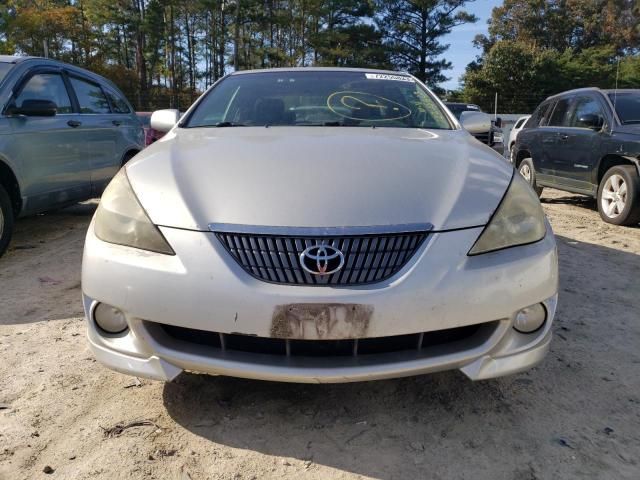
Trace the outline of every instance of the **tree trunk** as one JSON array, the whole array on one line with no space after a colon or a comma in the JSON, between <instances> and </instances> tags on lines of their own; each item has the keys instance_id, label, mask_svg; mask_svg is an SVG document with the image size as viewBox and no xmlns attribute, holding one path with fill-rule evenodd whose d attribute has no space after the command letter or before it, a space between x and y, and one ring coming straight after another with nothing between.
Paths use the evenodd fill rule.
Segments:
<instances>
[{"instance_id":1,"label":"tree trunk","mask_svg":"<svg viewBox=\"0 0 640 480\"><path fill-rule=\"evenodd\" d=\"M424 8L421 13L420 47L419 69L417 78L424 82L426 81L426 71L427 49L427 29L428 13Z\"/></svg>"},{"instance_id":2,"label":"tree trunk","mask_svg":"<svg viewBox=\"0 0 640 480\"><path fill-rule=\"evenodd\" d=\"M146 40L143 28L144 16L144 0L136 0L135 4L136 12L138 16L137 20L136 45L136 60L138 79L138 108L144 110L148 110L147 79L147 63L144 54Z\"/></svg>"},{"instance_id":3,"label":"tree trunk","mask_svg":"<svg viewBox=\"0 0 640 480\"><path fill-rule=\"evenodd\" d=\"M239 71L240 51L240 0L236 0L236 6L234 32L234 69Z\"/></svg>"}]
</instances>

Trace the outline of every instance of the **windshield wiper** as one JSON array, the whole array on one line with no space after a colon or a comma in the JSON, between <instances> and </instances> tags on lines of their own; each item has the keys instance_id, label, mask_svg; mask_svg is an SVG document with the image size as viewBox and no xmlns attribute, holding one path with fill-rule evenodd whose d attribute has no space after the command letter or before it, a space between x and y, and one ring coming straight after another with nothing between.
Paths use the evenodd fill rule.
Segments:
<instances>
[{"instance_id":1,"label":"windshield wiper","mask_svg":"<svg viewBox=\"0 0 640 480\"><path fill-rule=\"evenodd\" d=\"M241 123L232 122L228 121L223 121L225 122L220 122L216 124L215 123L215 127L221 128L226 127L242 127L246 126L245 124Z\"/></svg>"}]
</instances>

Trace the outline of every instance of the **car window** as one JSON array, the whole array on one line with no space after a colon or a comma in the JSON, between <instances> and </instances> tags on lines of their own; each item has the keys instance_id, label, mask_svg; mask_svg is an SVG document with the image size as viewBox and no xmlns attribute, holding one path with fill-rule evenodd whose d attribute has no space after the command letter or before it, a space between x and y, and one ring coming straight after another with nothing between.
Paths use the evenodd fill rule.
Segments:
<instances>
[{"instance_id":1,"label":"car window","mask_svg":"<svg viewBox=\"0 0 640 480\"><path fill-rule=\"evenodd\" d=\"M82 80L74 77L70 77L71 84L76 94L80 107L81 113L88 114L101 114L110 113L109 103L108 103L107 99L99 85Z\"/></svg>"},{"instance_id":2,"label":"car window","mask_svg":"<svg viewBox=\"0 0 640 480\"><path fill-rule=\"evenodd\" d=\"M14 66L12 63L4 62L0 62L0 84L4 78L13 67Z\"/></svg>"},{"instance_id":3,"label":"car window","mask_svg":"<svg viewBox=\"0 0 640 480\"><path fill-rule=\"evenodd\" d=\"M470 111L481 112L481 108L476 105L470 104L456 104L446 103L447 108L454 114L458 120L460 120L462 113L466 111Z\"/></svg>"},{"instance_id":4,"label":"car window","mask_svg":"<svg viewBox=\"0 0 640 480\"><path fill-rule=\"evenodd\" d=\"M283 71L245 74L229 76L208 92L198 104L186 123L185 128L228 126L232 125L255 126L276 125L297 126L372 127L453 129L444 111L430 94L408 75L344 71Z\"/></svg>"},{"instance_id":5,"label":"car window","mask_svg":"<svg viewBox=\"0 0 640 480\"><path fill-rule=\"evenodd\" d=\"M623 124L640 124L640 91L635 91L633 92L624 92L610 93L609 96L611 102L615 107L617 113L620 120Z\"/></svg>"},{"instance_id":6,"label":"car window","mask_svg":"<svg viewBox=\"0 0 640 480\"><path fill-rule=\"evenodd\" d=\"M130 109L126 101L119 96L110 91L106 91L107 95L111 104L114 113L123 114L130 113Z\"/></svg>"},{"instance_id":7,"label":"car window","mask_svg":"<svg viewBox=\"0 0 640 480\"><path fill-rule=\"evenodd\" d=\"M541 104L536 108L531 116L526 120L523 127L530 128L534 128L540 126L544 114L549 107L549 102Z\"/></svg>"},{"instance_id":8,"label":"car window","mask_svg":"<svg viewBox=\"0 0 640 480\"><path fill-rule=\"evenodd\" d=\"M584 96L576 98L570 119L570 126L581 128L589 128L589 125L580 122L580 118L586 115L603 115L601 106L598 100L591 96Z\"/></svg>"},{"instance_id":9,"label":"car window","mask_svg":"<svg viewBox=\"0 0 640 480\"><path fill-rule=\"evenodd\" d=\"M522 119L518 120L514 128L517 129L521 128L521 127L526 120L527 119Z\"/></svg>"},{"instance_id":10,"label":"car window","mask_svg":"<svg viewBox=\"0 0 640 480\"><path fill-rule=\"evenodd\" d=\"M556 104L554 108L548 123L548 126L569 126L570 120L569 115L569 111L570 99L560 99Z\"/></svg>"},{"instance_id":11,"label":"car window","mask_svg":"<svg viewBox=\"0 0 640 480\"><path fill-rule=\"evenodd\" d=\"M20 93L15 100L15 105L20 108L24 100L46 100L54 102L57 107L57 113L63 114L72 112L72 105L64 82L60 74L56 73L40 73L32 76L21 89Z\"/></svg>"}]
</instances>

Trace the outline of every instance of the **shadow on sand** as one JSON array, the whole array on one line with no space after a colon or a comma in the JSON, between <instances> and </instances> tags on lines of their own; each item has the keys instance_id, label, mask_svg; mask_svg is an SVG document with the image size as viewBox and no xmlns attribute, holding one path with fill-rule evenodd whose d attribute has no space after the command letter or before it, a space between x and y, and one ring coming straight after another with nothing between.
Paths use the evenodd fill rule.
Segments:
<instances>
[{"instance_id":1,"label":"shadow on sand","mask_svg":"<svg viewBox=\"0 0 640 480\"><path fill-rule=\"evenodd\" d=\"M634 316L640 309L640 300L632 291L640 292L640 256L563 237L558 237L561 267L560 305L554 328L556 335L550 354L541 365L528 372L502 379L473 383L457 371L410 378L354 384L322 385L285 384L191 374L183 374L176 382L165 384L163 398L168 414L182 427L214 443L271 455L307 460L344 471L381 479L437 478L542 478L579 476L575 468L587 468L592 460L582 457L574 464L566 462L567 452L577 455L563 444L565 432L601 423L606 413L598 411L600 405L624 409L629 386L618 386L622 392L610 397L614 386L602 391L603 377L634 368L631 364L609 365L606 356L614 344L618 350L628 334L638 335L640 326ZM601 352L598 361L581 353L586 348ZM604 316L616 319L616 326L602 326ZM584 449L599 448L596 441L586 438ZM593 407L582 408L580 399L587 399ZM584 275L585 271L601 273L597 278ZM483 470L493 475L475 475Z\"/></svg>"}]
</instances>

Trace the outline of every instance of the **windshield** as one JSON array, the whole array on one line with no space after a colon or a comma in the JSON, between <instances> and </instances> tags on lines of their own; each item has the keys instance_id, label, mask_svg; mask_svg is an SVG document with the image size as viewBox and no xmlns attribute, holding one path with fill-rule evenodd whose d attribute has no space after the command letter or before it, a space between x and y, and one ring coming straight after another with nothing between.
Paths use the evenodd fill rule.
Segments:
<instances>
[{"instance_id":1,"label":"windshield","mask_svg":"<svg viewBox=\"0 0 640 480\"><path fill-rule=\"evenodd\" d=\"M627 92L609 93L609 98L614 105L619 118L623 124L640 124L640 91L636 92Z\"/></svg>"},{"instance_id":2,"label":"windshield","mask_svg":"<svg viewBox=\"0 0 640 480\"><path fill-rule=\"evenodd\" d=\"M0 62L0 83L2 82L4 78L14 65L10 63L2 62Z\"/></svg>"},{"instance_id":3,"label":"windshield","mask_svg":"<svg viewBox=\"0 0 640 480\"><path fill-rule=\"evenodd\" d=\"M467 104L453 104L447 103L446 105L449 110L455 115L458 120L460 120L461 114L466 111L470 111L481 112L481 109L477 105Z\"/></svg>"},{"instance_id":4,"label":"windshield","mask_svg":"<svg viewBox=\"0 0 640 480\"><path fill-rule=\"evenodd\" d=\"M272 126L343 126L448 129L452 128L444 112L437 104L431 95L410 76L346 71L282 71L233 75L223 80L202 99L187 120L185 127Z\"/></svg>"}]
</instances>

